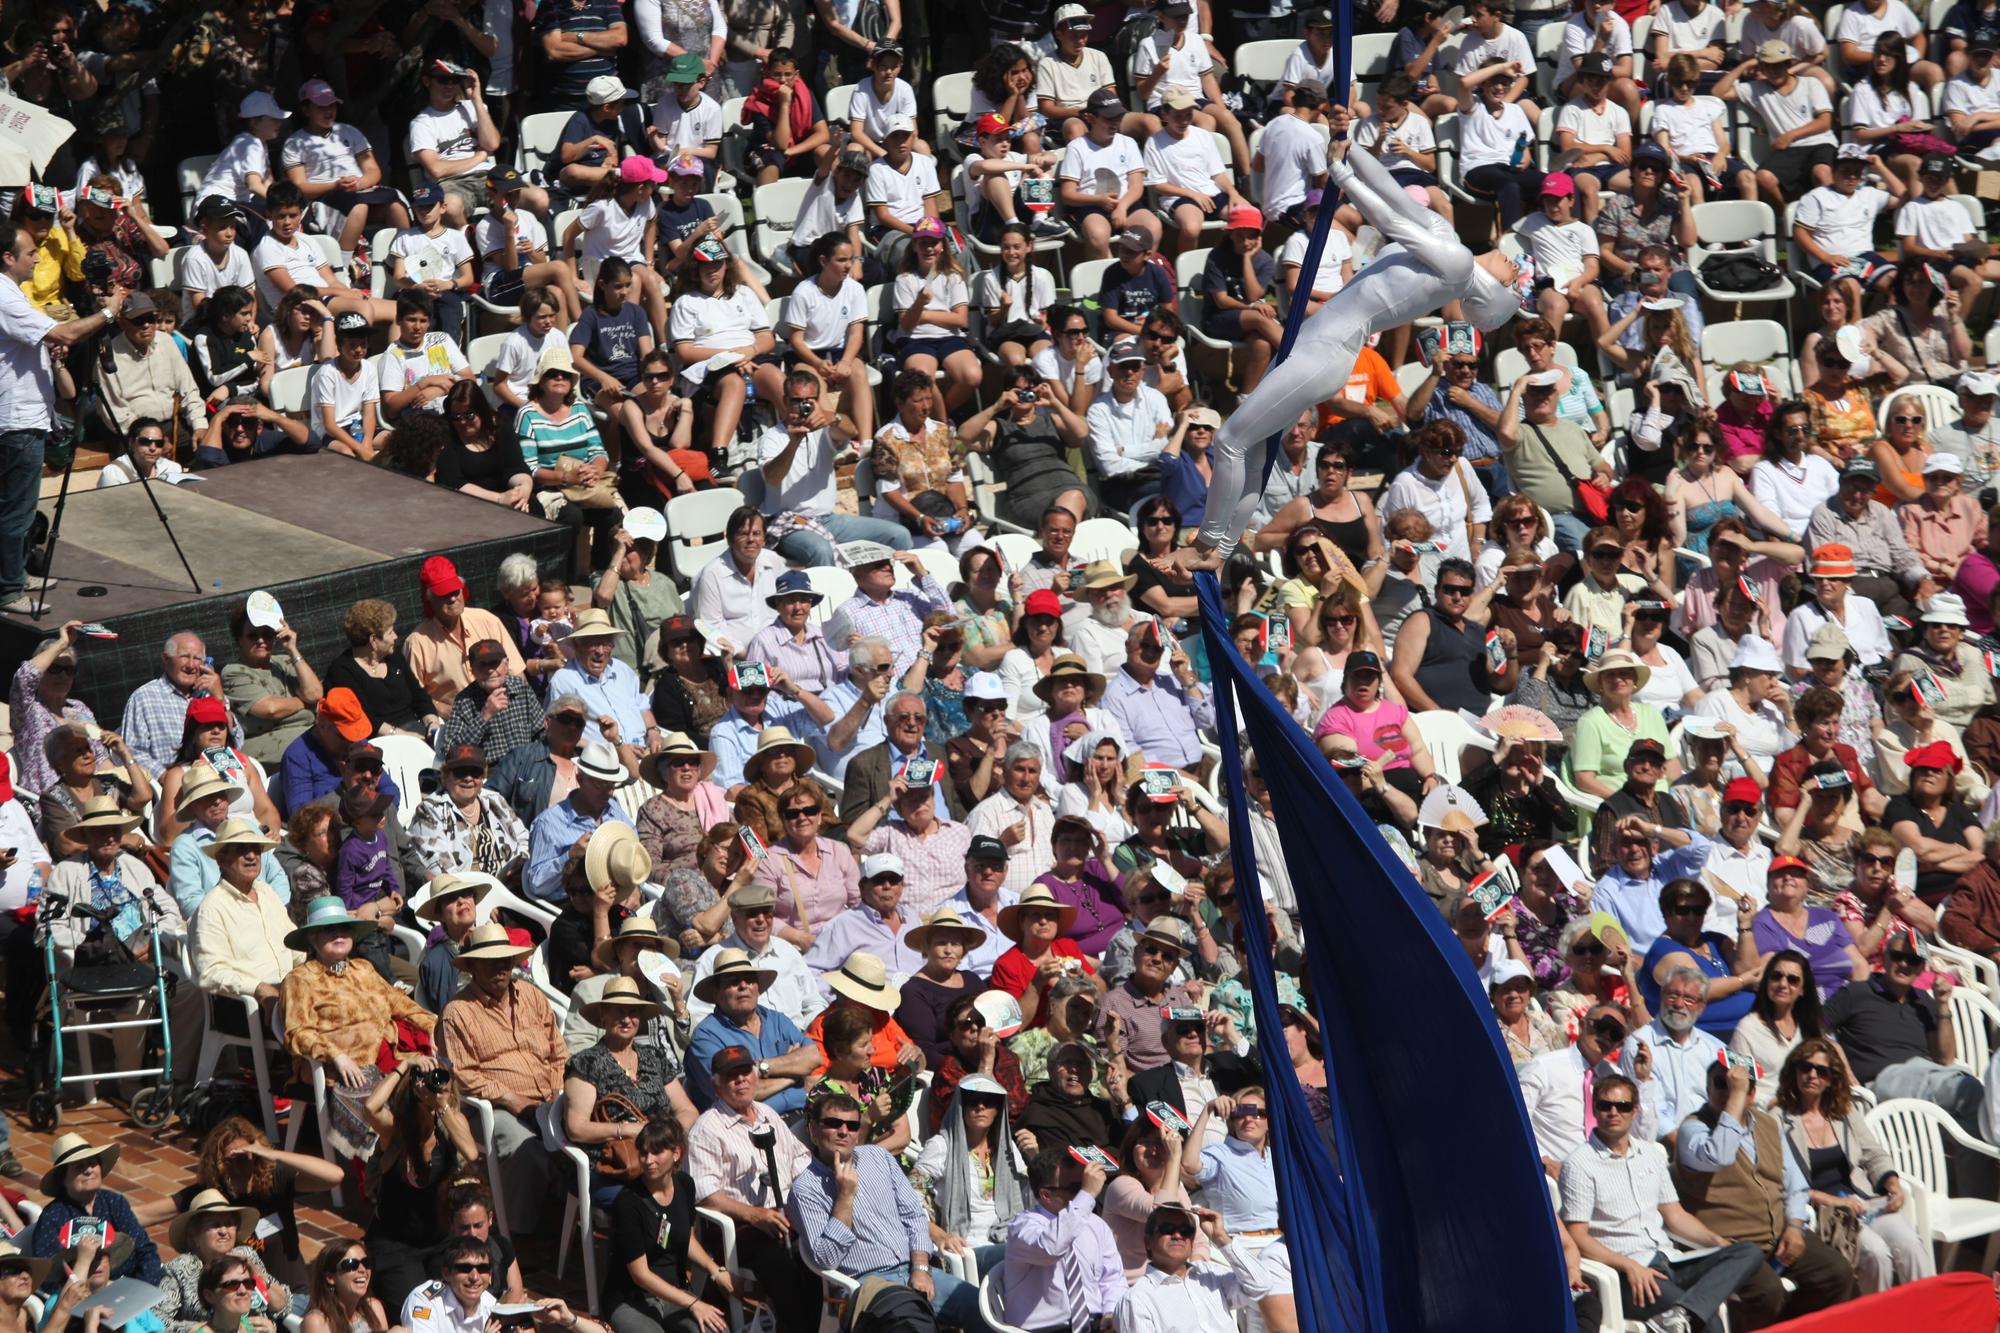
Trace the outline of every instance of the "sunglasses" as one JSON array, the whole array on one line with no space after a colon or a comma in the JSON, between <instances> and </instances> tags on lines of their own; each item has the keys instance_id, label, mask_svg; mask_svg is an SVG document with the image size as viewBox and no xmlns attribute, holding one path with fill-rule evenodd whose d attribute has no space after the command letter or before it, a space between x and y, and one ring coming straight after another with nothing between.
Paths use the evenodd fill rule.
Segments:
<instances>
[{"instance_id":1,"label":"sunglasses","mask_svg":"<svg viewBox=\"0 0 2000 1333\"><path fill-rule=\"evenodd\" d=\"M1617 501L1614 507L1622 512L1642 512L1645 507L1644 502L1635 498L1626 498Z\"/></svg>"},{"instance_id":2,"label":"sunglasses","mask_svg":"<svg viewBox=\"0 0 2000 1333\"><path fill-rule=\"evenodd\" d=\"M1158 526L1175 527L1176 523L1172 517L1163 515L1155 515L1142 520L1142 524L1147 527Z\"/></svg>"},{"instance_id":3,"label":"sunglasses","mask_svg":"<svg viewBox=\"0 0 2000 1333\"><path fill-rule=\"evenodd\" d=\"M647 372L640 377L647 383L653 383L670 382L674 377L673 372Z\"/></svg>"},{"instance_id":4,"label":"sunglasses","mask_svg":"<svg viewBox=\"0 0 2000 1333\"><path fill-rule=\"evenodd\" d=\"M492 1270L492 1263L460 1262L451 1265L451 1270L455 1273L463 1275L472 1274L490 1274Z\"/></svg>"},{"instance_id":5,"label":"sunglasses","mask_svg":"<svg viewBox=\"0 0 2000 1333\"><path fill-rule=\"evenodd\" d=\"M453 780L475 778L483 778L487 770L480 768L461 767L447 770L447 776Z\"/></svg>"},{"instance_id":6,"label":"sunglasses","mask_svg":"<svg viewBox=\"0 0 2000 1333\"><path fill-rule=\"evenodd\" d=\"M988 1094L967 1094L963 1096L963 1104L972 1109L991 1109L996 1110L1005 1105L1007 1097Z\"/></svg>"},{"instance_id":7,"label":"sunglasses","mask_svg":"<svg viewBox=\"0 0 2000 1333\"><path fill-rule=\"evenodd\" d=\"M1813 1063L1807 1062L1799 1066L1801 1078L1811 1075L1820 1079L1829 1079L1832 1072L1831 1066L1827 1064Z\"/></svg>"},{"instance_id":8,"label":"sunglasses","mask_svg":"<svg viewBox=\"0 0 2000 1333\"><path fill-rule=\"evenodd\" d=\"M1266 1117L1266 1109L1260 1105L1243 1105L1233 1109L1230 1114L1230 1119L1259 1119Z\"/></svg>"},{"instance_id":9,"label":"sunglasses","mask_svg":"<svg viewBox=\"0 0 2000 1333\"><path fill-rule=\"evenodd\" d=\"M1667 914L1678 916L1690 915L1695 916L1706 915L1707 905L1689 902L1684 902L1670 906L1667 910Z\"/></svg>"},{"instance_id":10,"label":"sunglasses","mask_svg":"<svg viewBox=\"0 0 2000 1333\"><path fill-rule=\"evenodd\" d=\"M1770 985L1784 984L1794 986L1803 986L1805 980L1801 974L1789 973L1773 973L1768 980Z\"/></svg>"},{"instance_id":11,"label":"sunglasses","mask_svg":"<svg viewBox=\"0 0 2000 1333\"><path fill-rule=\"evenodd\" d=\"M1446 585L1439 583L1436 589L1437 595L1441 597L1452 596L1471 596L1473 592L1473 585L1459 585L1461 584Z\"/></svg>"},{"instance_id":12,"label":"sunglasses","mask_svg":"<svg viewBox=\"0 0 2000 1333\"><path fill-rule=\"evenodd\" d=\"M1601 548L1589 552L1589 558L1593 561L1614 561L1622 557L1622 549L1610 548Z\"/></svg>"},{"instance_id":13,"label":"sunglasses","mask_svg":"<svg viewBox=\"0 0 2000 1333\"><path fill-rule=\"evenodd\" d=\"M548 720L552 722L559 722L566 725L583 726L585 722L585 717L581 714L570 712L555 714L550 714Z\"/></svg>"},{"instance_id":14,"label":"sunglasses","mask_svg":"<svg viewBox=\"0 0 2000 1333\"><path fill-rule=\"evenodd\" d=\"M1890 418L1892 424L1921 426L1927 423L1925 417L1899 414Z\"/></svg>"},{"instance_id":15,"label":"sunglasses","mask_svg":"<svg viewBox=\"0 0 2000 1333\"><path fill-rule=\"evenodd\" d=\"M824 1117L818 1123L823 1130L833 1132L858 1133L861 1128L861 1120L855 1119Z\"/></svg>"},{"instance_id":16,"label":"sunglasses","mask_svg":"<svg viewBox=\"0 0 2000 1333\"><path fill-rule=\"evenodd\" d=\"M1140 947L1137 951L1138 957L1150 957L1173 958L1178 957L1178 954L1158 945L1148 944ZM1142 895L1142 901L1151 901L1148 897ZM1166 895L1161 895L1162 901Z\"/></svg>"},{"instance_id":17,"label":"sunglasses","mask_svg":"<svg viewBox=\"0 0 2000 1333\"><path fill-rule=\"evenodd\" d=\"M254 1278L246 1276L223 1280L216 1283L214 1289L221 1292L237 1292L254 1290L256 1285Z\"/></svg>"},{"instance_id":18,"label":"sunglasses","mask_svg":"<svg viewBox=\"0 0 2000 1333\"><path fill-rule=\"evenodd\" d=\"M342 1259L336 1266L337 1271L345 1273L363 1270L372 1270L372 1261L367 1255Z\"/></svg>"},{"instance_id":19,"label":"sunglasses","mask_svg":"<svg viewBox=\"0 0 2000 1333\"><path fill-rule=\"evenodd\" d=\"M1891 965L1898 965L1910 968L1919 968L1923 966L1923 960L1913 954L1900 952L1885 953L1885 961Z\"/></svg>"},{"instance_id":20,"label":"sunglasses","mask_svg":"<svg viewBox=\"0 0 2000 1333\"><path fill-rule=\"evenodd\" d=\"M1633 1100L1600 1100L1594 1100L1593 1107L1599 1115L1612 1113L1623 1115L1630 1114L1634 1111L1636 1104Z\"/></svg>"},{"instance_id":21,"label":"sunglasses","mask_svg":"<svg viewBox=\"0 0 2000 1333\"><path fill-rule=\"evenodd\" d=\"M1856 858L1858 864L1882 866L1893 866L1895 857L1878 854L1861 853Z\"/></svg>"},{"instance_id":22,"label":"sunglasses","mask_svg":"<svg viewBox=\"0 0 2000 1333\"><path fill-rule=\"evenodd\" d=\"M1181 1223L1175 1223L1155 1228L1153 1234L1158 1237L1191 1240L1195 1234L1195 1228L1189 1224Z\"/></svg>"},{"instance_id":23,"label":"sunglasses","mask_svg":"<svg viewBox=\"0 0 2000 1333\"><path fill-rule=\"evenodd\" d=\"M1353 615L1331 615L1324 618L1323 623L1330 625L1354 625L1358 623L1358 617Z\"/></svg>"},{"instance_id":24,"label":"sunglasses","mask_svg":"<svg viewBox=\"0 0 2000 1333\"><path fill-rule=\"evenodd\" d=\"M823 807L818 804L808 806L789 808L782 813L787 821L819 816Z\"/></svg>"}]
</instances>

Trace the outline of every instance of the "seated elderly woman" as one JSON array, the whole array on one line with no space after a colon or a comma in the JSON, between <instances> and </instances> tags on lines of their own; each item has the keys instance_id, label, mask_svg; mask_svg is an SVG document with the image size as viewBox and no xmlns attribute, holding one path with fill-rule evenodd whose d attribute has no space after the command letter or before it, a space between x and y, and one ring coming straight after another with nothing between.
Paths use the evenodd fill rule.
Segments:
<instances>
[{"instance_id":1,"label":"seated elderly woman","mask_svg":"<svg viewBox=\"0 0 2000 1333\"><path fill-rule=\"evenodd\" d=\"M12 760L18 780L31 791L43 790L55 778L44 755L43 740L51 729L63 723L97 727L97 720L89 704L71 696L77 670L77 631L83 621L70 621L61 626L54 638L44 641L30 658L21 664L11 681L9 693L10 718L13 741Z\"/></svg>"},{"instance_id":2,"label":"seated elderly woman","mask_svg":"<svg viewBox=\"0 0 2000 1333\"><path fill-rule=\"evenodd\" d=\"M725 791L709 779L716 765L716 755L700 747L685 733L671 732L662 739L661 748L640 761L640 777L658 791L641 806L635 818L639 840L651 856L658 876L684 866L692 867L705 830L727 820L730 811Z\"/></svg>"},{"instance_id":3,"label":"seated elderly woman","mask_svg":"<svg viewBox=\"0 0 2000 1333\"><path fill-rule=\"evenodd\" d=\"M606 985L598 999L586 1007L586 1017L604 1033L597 1045L571 1057L564 1074L565 1135L592 1160L591 1195L596 1206L610 1208L639 1160L636 1141L649 1120L673 1117L686 1129L698 1114L677 1079L669 1081L660 1047L636 1040L644 1023L661 1015L663 1006L645 997L635 979L619 976Z\"/></svg>"},{"instance_id":4,"label":"seated elderly woman","mask_svg":"<svg viewBox=\"0 0 2000 1333\"><path fill-rule=\"evenodd\" d=\"M563 1027L564 1042L573 1056L601 1043L605 1031L586 1010L604 995L607 987L621 976L637 983L640 996L662 1007L660 1015L643 1020L636 1042L657 1048L665 1059L667 1081L678 1080L692 1021L683 995L687 988L680 966L681 948L646 915L627 916L613 936L597 944L590 957L597 972L578 981L570 994L570 1010Z\"/></svg>"},{"instance_id":5,"label":"seated elderly woman","mask_svg":"<svg viewBox=\"0 0 2000 1333\"><path fill-rule=\"evenodd\" d=\"M811 745L795 740L787 727L767 725L759 734L756 749L743 760L744 785L737 793L734 811L735 821L752 829L767 847L785 838L784 824L779 812L782 804L801 781L812 782L806 775L818 759ZM814 783L815 799L825 799Z\"/></svg>"},{"instance_id":6,"label":"seated elderly woman","mask_svg":"<svg viewBox=\"0 0 2000 1333\"><path fill-rule=\"evenodd\" d=\"M129 945L142 962L151 944L145 930L156 922L163 934L178 935L185 933L185 921L173 899L163 892L148 865L125 846L140 822L138 816L127 812L114 795L93 796L67 832L79 847L78 854L53 866L46 892L107 914L106 928ZM72 950L94 929L92 920L65 915L50 928L59 949Z\"/></svg>"},{"instance_id":7,"label":"seated elderly woman","mask_svg":"<svg viewBox=\"0 0 2000 1333\"><path fill-rule=\"evenodd\" d=\"M131 1276L156 1285L161 1281L162 1266L158 1251L124 1195L104 1187L121 1151L117 1145L93 1146L78 1132L61 1135L50 1147L51 1167L41 1178L40 1191L49 1198L29 1232L24 1248L32 1257L48 1259L64 1252L72 1225L80 1218L98 1218L114 1235L132 1239L132 1247L120 1258L114 1256L111 1277Z\"/></svg>"},{"instance_id":8,"label":"seated elderly woman","mask_svg":"<svg viewBox=\"0 0 2000 1333\"><path fill-rule=\"evenodd\" d=\"M438 1018L354 957L356 941L377 931L377 923L352 916L340 898L329 896L311 902L302 925L284 938L287 947L308 957L283 978L284 1044L294 1057L297 1081L310 1085L315 1066L327 1067L327 1098L321 1131L340 1156L366 1158L374 1151L376 1135L361 1108L384 1076L377 1063L383 1045L395 1050L410 1043L398 1035L404 1027L428 1034L434 1030Z\"/></svg>"},{"instance_id":9,"label":"seated elderly woman","mask_svg":"<svg viewBox=\"0 0 2000 1333\"><path fill-rule=\"evenodd\" d=\"M195 1333L207 1319L208 1307L199 1290L202 1272L226 1255L240 1258L250 1269L254 1282L250 1307L242 1329L256 1333L278 1333L278 1323L289 1310L291 1293L274 1279L248 1241L260 1219L255 1208L233 1205L219 1191L210 1189L199 1192L169 1227L169 1241L179 1254L163 1267L162 1299L155 1308L165 1322L166 1333Z\"/></svg>"},{"instance_id":10,"label":"seated elderly woman","mask_svg":"<svg viewBox=\"0 0 2000 1333\"><path fill-rule=\"evenodd\" d=\"M1890 799L1881 821L1901 847L1915 852L1919 865L1915 890L1925 904L1935 907L1951 892L1959 877L1983 863L1985 831L1974 809L1953 795L1954 778L1965 765L1961 755L1941 740L1905 752L1909 775L1909 790Z\"/></svg>"},{"instance_id":11,"label":"seated elderly woman","mask_svg":"<svg viewBox=\"0 0 2000 1333\"><path fill-rule=\"evenodd\" d=\"M220 700L199 696L188 703L181 744L161 776L159 794L158 830L162 841L171 842L185 828L185 820L178 815L182 789L192 768L206 766L243 789L232 801L228 813L235 817L254 820L266 833L276 837L281 819L260 773L245 753L230 744L229 717Z\"/></svg>"},{"instance_id":12,"label":"seated elderly woman","mask_svg":"<svg viewBox=\"0 0 2000 1333\"><path fill-rule=\"evenodd\" d=\"M365 598L348 609L342 626L349 646L333 660L322 680L327 691L343 686L353 692L370 724L378 734L399 732L425 734L441 723L443 715L397 648L396 610L389 602Z\"/></svg>"},{"instance_id":13,"label":"seated elderly woman","mask_svg":"<svg viewBox=\"0 0 2000 1333\"><path fill-rule=\"evenodd\" d=\"M743 840L744 826L728 820L707 827L696 848L691 865L678 867L665 874L656 910L662 930L673 933L685 953L692 955L717 943L731 932L729 895L753 881L759 861L748 853Z\"/></svg>"},{"instance_id":14,"label":"seated elderly woman","mask_svg":"<svg viewBox=\"0 0 2000 1333\"><path fill-rule=\"evenodd\" d=\"M700 623L685 615L676 615L660 623L657 636L658 651L665 665L654 680L650 703L657 722L667 733L684 732L699 744L706 745L710 729L730 708L725 694L728 657L708 654Z\"/></svg>"},{"instance_id":15,"label":"seated elderly woman","mask_svg":"<svg viewBox=\"0 0 2000 1333\"><path fill-rule=\"evenodd\" d=\"M169 889L184 914L190 921L206 896L223 877L220 865L210 850L225 824L257 832L255 824L230 814L232 806L245 789L204 764L194 765L180 794L174 816L182 822L182 831L174 838L169 851ZM290 879L274 856L266 852L256 872L277 897L281 905L291 900Z\"/></svg>"},{"instance_id":16,"label":"seated elderly woman","mask_svg":"<svg viewBox=\"0 0 2000 1333\"><path fill-rule=\"evenodd\" d=\"M430 874L478 872L516 883L527 854L530 830L506 799L486 785L490 767L483 751L473 744L454 746L442 757L440 789L424 796L410 819L408 834L422 863Z\"/></svg>"},{"instance_id":17,"label":"seated elderly woman","mask_svg":"<svg viewBox=\"0 0 2000 1333\"><path fill-rule=\"evenodd\" d=\"M1891 798L1908 790L1911 774L1906 755L1913 750L1940 743L1948 746L1961 761L1967 758L1966 744L1958 728L1941 717L1915 686L1916 673L1908 669L1893 672L1882 685L1887 725L1873 737L1875 765L1871 775L1882 798ZM1983 804L1992 789L1975 765L1963 763L1954 769L1953 791L1959 799L1974 807Z\"/></svg>"},{"instance_id":18,"label":"seated elderly woman","mask_svg":"<svg viewBox=\"0 0 2000 1333\"><path fill-rule=\"evenodd\" d=\"M925 1141L909 1174L929 1210L928 1231L936 1252L974 1254L980 1272L992 1271L1004 1260L1008 1227L1013 1216L1032 1203L1023 1156L1008 1126L1008 1093L994 1078L975 1072L959 1081L952 1112L945 1117L944 1128Z\"/></svg>"},{"instance_id":19,"label":"seated elderly woman","mask_svg":"<svg viewBox=\"0 0 2000 1333\"><path fill-rule=\"evenodd\" d=\"M100 740L124 769L124 777L101 769L96 746L82 724L66 723L51 729L44 743L45 758L57 777L40 792L39 831L45 847L56 858L72 856L83 850L83 840L72 835L72 828L88 804L100 796L111 798L119 807L138 816L154 798L154 788L144 766L137 762L122 736L110 731L101 732ZM134 822L134 829L128 836L129 850L142 851L146 843Z\"/></svg>"}]
</instances>

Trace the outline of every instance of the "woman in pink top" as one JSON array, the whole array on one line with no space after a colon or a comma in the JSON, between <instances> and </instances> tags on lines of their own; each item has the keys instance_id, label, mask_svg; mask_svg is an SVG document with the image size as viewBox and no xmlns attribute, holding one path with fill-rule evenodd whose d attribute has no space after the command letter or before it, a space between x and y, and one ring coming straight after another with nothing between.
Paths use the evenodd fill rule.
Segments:
<instances>
[{"instance_id":1,"label":"woman in pink top","mask_svg":"<svg viewBox=\"0 0 2000 1333\"><path fill-rule=\"evenodd\" d=\"M1776 389L1753 364L1743 363L1732 368L1723 381L1724 404L1716 412L1716 425L1721 437L1723 456L1718 462L1726 464L1742 479L1747 481L1749 471L1762 456L1766 430L1776 402Z\"/></svg>"},{"instance_id":2,"label":"woman in pink top","mask_svg":"<svg viewBox=\"0 0 2000 1333\"><path fill-rule=\"evenodd\" d=\"M1119 1156L1124 1169L1110 1181L1103 1202L1103 1217L1116 1239L1128 1280L1136 1282L1146 1266L1144 1227L1154 1207L1166 1204L1190 1206L1191 1201L1178 1169L1183 1147L1183 1135L1172 1127L1156 1125L1149 1113L1143 1111L1126 1132ZM1206 1257L1207 1239L1198 1233L1192 1258L1198 1261Z\"/></svg>"},{"instance_id":3,"label":"woman in pink top","mask_svg":"<svg viewBox=\"0 0 2000 1333\"><path fill-rule=\"evenodd\" d=\"M1358 754L1365 759L1379 759L1386 781L1413 800L1419 800L1438 780L1428 751L1405 705L1382 697L1384 677L1380 658L1372 652L1350 652L1345 666L1341 700L1326 711L1315 729L1315 739L1338 733L1353 739Z\"/></svg>"}]
</instances>

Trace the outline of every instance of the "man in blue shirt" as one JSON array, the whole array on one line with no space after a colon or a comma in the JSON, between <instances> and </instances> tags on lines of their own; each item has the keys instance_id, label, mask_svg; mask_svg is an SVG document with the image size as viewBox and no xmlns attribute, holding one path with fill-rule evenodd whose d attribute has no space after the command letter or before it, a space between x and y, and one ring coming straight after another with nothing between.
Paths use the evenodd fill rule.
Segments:
<instances>
[{"instance_id":1,"label":"man in blue shirt","mask_svg":"<svg viewBox=\"0 0 2000 1333\"><path fill-rule=\"evenodd\" d=\"M1202 764L1201 732L1214 726L1214 705L1179 644L1154 621L1147 621L1128 632L1126 664L1107 686L1102 707L1117 721L1132 749L1142 750L1148 759L1192 772ZM1173 669L1163 676L1159 668L1170 649Z\"/></svg>"},{"instance_id":2,"label":"man in blue shirt","mask_svg":"<svg viewBox=\"0 0 2000 1333\"><path fill-rule=\"evenodd\" d=\"M272 785L274 800L281 815L288 817L311 802L338 790L351 767L372 762L379 773L377 789L398 800L400 791L382 767L382 751L367 743L373 729L353 692L343 686L328 690L317 707L314 726L291 742L281 757L279 780Z\"/></svg>"},{"instance_id":3,"label":"man in blue shirt","mask_svg":"<svg viewBox=\"0 0 2000 1333\"><path fill-rule=\"evenodd\" d=\"M577 785L567 798L539 814L531 826L528 860L523 876L523 887L532 898L561 904L568 897L561 882L567 860L584 855L583 838L608 821L633 825L630 815L612 799L614 791L628 776L610 744L601 741L584 744L574 761Z\"/></svg>"},{"instance_id":4,"label":"man in blue shirt","mask_svg":"<svg viewBox=\"0 0 2000 1333\"><path fill-rule=\"evenodd\" d=\"M763 991L776 981L776 971L758 968L741 949L721 949L712 972L694 987L694 997L715 1008L694 1027L683 1068L690 1099L704 1111L716 1103L712 1060L727 1047L743 1047L755 1058L757 1075L756 1098L784 1116L805 1106L804 1079L822 1064L819 1049L787 1016L759 1004Z\"/></svg>"},{"instance_id":5,"label":"man in blue shirt","mask_svg":"<svg viewBox=\"0 0 2000 1333\"><path fill-rule=\"evenodd\" d=\"M1492 501L1514 493L1497 437L1503 403L1493 388L1482 382L1479 375L1481 340L1478 330L1470 324L1454 322L1444 325L1432 352L1430 373L1410 395L1404 418L1413 426L1443 420L1458 425L1465 434L1464 454Z\"/></svg>"},{"instance_id":6,"label":"man in blue shirt","mask_svg":"<svg viewBox=\"0 0 2000 1333\"><path fill-rule=\"evenodd\" d=\"M617 97L603 96L594 85L606 77L615 81L619 55L628 41L623 9L617 0L552 0L536 10L534 32L545 70L538 110L577 109L604 101L623 102L626 98L621 84Z\"/></svg>"},{"instance_id":7,"label":"man in blue shirt","mask_svg":"<svg viewBox=\"0 0 2000 1333\"><path fill-rule=\"evenodd\" d=\"M1634 815L1619 820L1613 844L1615 863L1598 882L1593 895L1596 908L1612 913L1634 955L1642 958L1666 929L1660 902L1661 889L1669 880L1698 877L1713 843L1695 830L1670 828Z\"/></svg>"}]
</instances>

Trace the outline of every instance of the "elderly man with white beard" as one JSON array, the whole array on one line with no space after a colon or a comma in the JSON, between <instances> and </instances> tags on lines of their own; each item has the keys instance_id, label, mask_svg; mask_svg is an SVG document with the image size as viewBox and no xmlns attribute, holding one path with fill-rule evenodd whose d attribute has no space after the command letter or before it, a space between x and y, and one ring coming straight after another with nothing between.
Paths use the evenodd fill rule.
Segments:
<instances>
[{"instance_id":1,"label":"elderly man with white beard","mask_svg":"<svg viewBox=\"0 0 2000 1333\"><path fill-rule=\"evenodd\" d=\"M1652 1022L1628 1036L1621 1051L1620 1068L1629 1076L1635 1076L1642 1051L1649 1054L1651 1075L1659 1090L1659 1105L1654 1125L1661 1141L1672 1154L1682 1120L1701 1108L1707 1097L1707 1072L1723 1050L1722 1042L1696 1026L1707 1002L1709 979L1693 967L1678 967L1671 972L1661 986L1659 1009Z\"/></svg>"},{"instance_id":2,"label":"elderly man with white beard","mask_svg":"<svg viewBox=\"0 0 2000 1333\"><path fill-rule=\"evenodd\" d=\"M1065 641L1092 672L1109 676L1124 663L1128 631L1152 617L1134 609L1128 596L1137 576L1123 573L1113 561L1103 560L1092 562L1071 589L1078 602L1064 617Z\"/></svg>"}]
</instances>

